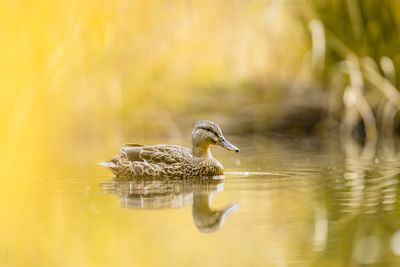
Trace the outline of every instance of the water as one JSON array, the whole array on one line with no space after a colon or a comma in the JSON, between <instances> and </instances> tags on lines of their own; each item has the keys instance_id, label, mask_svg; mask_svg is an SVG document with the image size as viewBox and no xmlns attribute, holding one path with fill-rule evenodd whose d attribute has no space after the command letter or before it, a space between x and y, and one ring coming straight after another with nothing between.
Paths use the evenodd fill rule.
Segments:
<instances>
[{"instance_id":1,"label":"water","mask_svg":"<svg viewBox=\"0 0 400 267\"><path fill-rule=\"evenodd\" d=\"M391 145L379 150L360 148L357 144L306 138L296 140L282 139L244 138L231 141L242 149L239 154L229 152L214 148L213 153L226 167L226 179L193 181L115 181L109 171L93 162L89 165L72 163L43 176L33 177L18 190L4 193L2 197L2 209L6 215L1 222L0 265L11 266L344 266L366 265L399 266L400 259L399 172L398 156Z\"/></svg>"}]
</instances>

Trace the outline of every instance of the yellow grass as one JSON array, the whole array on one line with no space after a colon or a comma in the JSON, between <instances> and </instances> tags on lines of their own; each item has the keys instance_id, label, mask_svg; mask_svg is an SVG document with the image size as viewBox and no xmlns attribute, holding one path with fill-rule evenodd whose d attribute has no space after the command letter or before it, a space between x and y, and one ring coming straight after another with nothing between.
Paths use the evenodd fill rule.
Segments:
<instances>
[{"instance_id":1,"label":"yellow grass","mask_svg":"<svg viewBox=\"0 0 400 267\"><path fill-rule=\"evenodd\" d=\"M1 120L0 142L2 153L11 172L24 160L26 173L43 169L43 162L62 150L63 158L80 157L87 159L104 143L124 141L129 137L143 137L147 130L173 126L179 119L179 114L190 112L189 98L193 99L199 91L212 90L220 86L231 88L232 94L239 83L249 80L278 80L295 76L295 70L302 57L297 55L298 49L303 49L301 41L302 33L279 3L272 4L249 1L230 3L207 1L170 1L166 2L121 0L117 1L24 1L4 0L0 5L0 70L1 96L0 100ZM214 103L210 103L210 109L218 108L217 101L225 101L222 97Z\"/></svg>"}]
</instances>

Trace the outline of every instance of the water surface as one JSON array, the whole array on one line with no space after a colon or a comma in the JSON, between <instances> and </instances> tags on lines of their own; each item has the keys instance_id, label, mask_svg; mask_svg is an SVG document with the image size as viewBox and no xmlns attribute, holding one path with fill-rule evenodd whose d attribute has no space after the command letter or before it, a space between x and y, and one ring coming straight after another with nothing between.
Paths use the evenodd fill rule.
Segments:
<instances>
[{"instance_id":1,"label":"water surface","mask_svg":"<svg viewBox=\"0 0 400 267\"><path fill-rule=\"evenodd\" d=\"M364 149L356 144L307 138L294 140L286 138L269 139L253 138L230 140L242 150L238 155L214 147L213 153L223 164L226 169L226 179L192 181L116 181L107 169L96 165L95 161L88 165L72 161L61 168L50 166L54 171L27 180L20 192L14 191L3 194L2 205L5 216L2 223L1 262L10 266L234 266L341 266L369 264L388 266L400 265L399 171L398 156L390 145L384 149Z\"/></svg>"}]
</instances>

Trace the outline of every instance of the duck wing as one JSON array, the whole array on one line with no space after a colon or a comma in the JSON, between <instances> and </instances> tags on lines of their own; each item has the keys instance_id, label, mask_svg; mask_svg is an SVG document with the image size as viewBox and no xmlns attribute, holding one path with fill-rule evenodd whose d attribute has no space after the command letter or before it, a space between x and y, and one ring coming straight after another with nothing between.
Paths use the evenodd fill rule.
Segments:
<instances>
[{"instance_id":1,"label":"duck wing","mask_svg":"<svg viewBox=\"0 0 400 267\"><path fill-rule=\"evenodd\" d=\"M170 145L162 145L146 146L140 145L142 146L129 146L123 147L119 150L131 161L140 161L150 163L162 163L171 164L183 162L187 159L192 157L191 152L189 149L180 146Z\"/></svg>"},{"instance_id":2,"label":"duck wing","mask_svg":"<svg viewBox=\"0 0 400 267\"><path fill-rule=\"evenodd\" d=\"M124 146L127 147L125 146L134 147L141 147L146 146L146 145L134 143L125 143Z\"/></svg>"}]
</instances>

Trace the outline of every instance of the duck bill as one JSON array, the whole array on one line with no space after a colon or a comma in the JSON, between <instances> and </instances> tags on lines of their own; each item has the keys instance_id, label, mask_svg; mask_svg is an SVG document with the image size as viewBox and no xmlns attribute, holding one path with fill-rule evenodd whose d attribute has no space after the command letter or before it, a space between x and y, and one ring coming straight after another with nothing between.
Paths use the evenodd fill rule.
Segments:
<instances>
[{"instance_id":1,"label":"duck bill","mask_svg":"<svg viewBox=\"0 0 400 267\"><path fill-rule=\"evenodd\" d=\"M216 144L217 145L225 149L230 151L234 151L239 152L239 149L235 146L230 143L223 137L219 139Z\"/></svg>"}]
</instances>

